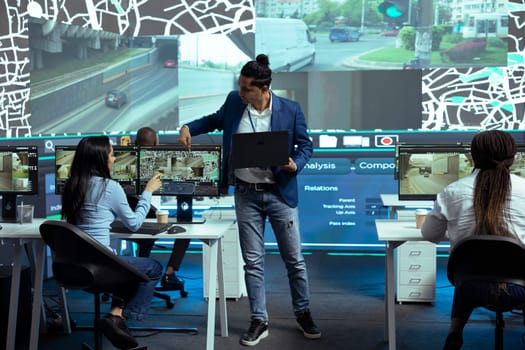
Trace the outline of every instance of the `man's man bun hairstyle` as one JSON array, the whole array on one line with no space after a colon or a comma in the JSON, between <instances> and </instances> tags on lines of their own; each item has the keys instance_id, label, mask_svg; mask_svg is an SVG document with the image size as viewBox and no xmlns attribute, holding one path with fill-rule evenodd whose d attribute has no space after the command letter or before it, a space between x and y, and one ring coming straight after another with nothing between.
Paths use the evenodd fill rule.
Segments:
<instances>
[{"instance_id":1,"label":"man's man bun hairstyle","mask_svg":"<svg viewBox=\"0 0 525 350\"><path fill-rule=\"evenodd\" d=\"M263 54L259 54L256 58L256 61L259 65L264 66L269 66L269 59L267 55Z\"/></svg>"},{"instance_id":2,"label":"man's man bun hairstyle","mask_svg":"<svg viewBox=\"0 0 525 350\"><path fill-rule=\"evenodd\" d=\"M245 77L253 78L252 85L256 86L260 88L266 86L270 86L272 79L271 74L273 73L269 67L269 57L264 54L258 54L255 60L250 61L245 64L241 70L240 74Z\"/></svg>"}]
</instances>

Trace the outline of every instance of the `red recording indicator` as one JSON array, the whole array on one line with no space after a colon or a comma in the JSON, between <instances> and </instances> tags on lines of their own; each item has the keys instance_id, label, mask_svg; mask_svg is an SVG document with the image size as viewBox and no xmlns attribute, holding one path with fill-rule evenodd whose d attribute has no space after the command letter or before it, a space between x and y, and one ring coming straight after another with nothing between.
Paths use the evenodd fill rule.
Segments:
<instances>
[{"instance_id":1,"label":"red recording indicator","mask_svg":"<svg viewBox=\"0 0 525 350\"><path fill-rule=\"evenodd\" d=\"M394 147L398 140L398 135L376 135L375 138L375 146L378 147Z\"/></svg>"}]
</instances>

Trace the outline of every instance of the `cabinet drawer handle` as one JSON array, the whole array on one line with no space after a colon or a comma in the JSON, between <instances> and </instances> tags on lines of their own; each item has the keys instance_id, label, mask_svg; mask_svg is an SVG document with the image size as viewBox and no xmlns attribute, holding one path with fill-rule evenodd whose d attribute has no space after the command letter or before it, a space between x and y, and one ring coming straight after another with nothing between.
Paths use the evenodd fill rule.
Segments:
<instances>
[{"instance_id":1,"label":"cabinet drawer handle","mask_svg":"<svg viewBox=\"0 0 525 350\"><path fill-rule=\"evenodd\" d=\"M410 251L409 254L409 256L421 256L421 253L423 252L419 251Z\"/></svg>"},{"instance_id":2,"label":"cabinet drawer handle","mask_svg":"<svg viewBox=\"0 0 525 350\"><path fill-rule=\"evenodd\" d=\"M421 281L421 279L417 278L411 278L409 281L409 283L414 284L419 284Z\"/></svg>"},{"instance_id":3,"label":"cabinet drawer handle","mask_svg":"<svg viewBox=\"0 0 525 350\"><path fill-rule=\"evenodd\" d=\"M409 270L418 270L422 267L421 266L420 264L412 264L411 266L410 264Z\"/></svg>"}]
</instances>

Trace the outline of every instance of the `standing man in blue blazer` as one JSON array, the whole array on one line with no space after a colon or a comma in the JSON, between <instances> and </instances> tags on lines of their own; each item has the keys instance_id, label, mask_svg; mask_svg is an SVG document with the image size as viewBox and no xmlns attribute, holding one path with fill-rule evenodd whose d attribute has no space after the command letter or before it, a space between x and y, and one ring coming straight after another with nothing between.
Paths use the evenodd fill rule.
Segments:
<instances>
[{"instance_id":1,"label":"standing man in blue blazer","mask_svg":"<svg viewBox=\"0 0 525 350\"><path fill-rule=\"evenodd\" d=\"M313 321L309 308L309 286L305 261L301 252L300 231L299 227L297 175L309 160L313 151L312 143L307 132L307 127L304 115L298 103L275 95L270 89L271 73L268 55L260 54L256 59L245 64L241 70L238 82L239 90L230 92L221 108L215 113L201 118L181 127L179 142L191 149L191 136L212 132L218 130L223 132L222 188L227 191L229 185L235 185L234 196L241 248L245 266L245 278L250 305L251 319L250 328L240 337L240 344L247 346L255 346L262 339L268 336L268 323L269 319L266 306L264 271L264 260L265 252L264 241L265 221L269 220L276 238L281 256L287 269L294 313L300 329L306 338L317 339L321 337L321 332ZM232 138L233 133L248 133L288 130L288 163L279 167L231 169L230 162Z\"/></svg>"}]
</instances>

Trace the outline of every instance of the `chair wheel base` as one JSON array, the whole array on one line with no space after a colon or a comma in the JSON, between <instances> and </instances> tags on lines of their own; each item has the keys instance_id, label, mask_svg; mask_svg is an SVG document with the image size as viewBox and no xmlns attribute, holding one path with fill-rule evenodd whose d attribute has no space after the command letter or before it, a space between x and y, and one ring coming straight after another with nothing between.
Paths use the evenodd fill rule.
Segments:
<instances>
[{"instance_id":1,"label":"chair wheel base","mask_svg":"<svg viewBox=\"0 0 525 350\"><path fill-rule=\"evenodd\" d=\"M157 292L156 290L153 294L153 296L161 299L165 301L166 305L166 308L171 309L174 307L174 303L171 301L171 297L169 295Z\"/></svg>"}]
</instances>

